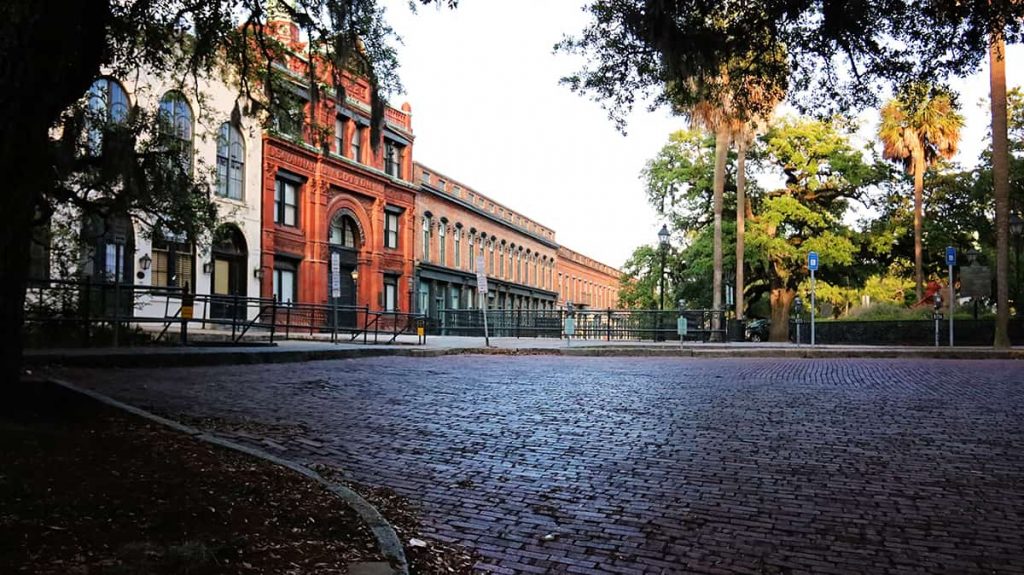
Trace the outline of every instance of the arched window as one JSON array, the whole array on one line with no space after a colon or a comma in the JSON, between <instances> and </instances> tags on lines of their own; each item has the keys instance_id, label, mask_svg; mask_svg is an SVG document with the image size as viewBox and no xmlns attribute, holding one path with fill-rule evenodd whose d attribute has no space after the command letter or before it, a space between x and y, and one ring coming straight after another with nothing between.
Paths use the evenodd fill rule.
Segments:
<instances>
[{"instance_id":1,"label":"arched window","mask_svg":"<svg viewBox=\"0 0 1024 575\"><path fill-rule=\"evenodd\" d=\"M505 277L505 245L503 241L499 248L499 270L498 277Z\"/></svg>"},{"instance_id":2,"label":"arched window","mask_svg":"<svg viewBox=\"0 0 1024 575\"><path fill-rule=\"evenodd\" d=\"M240 200L243 198L244 179L244 142L241 134L237 128L226 121L221 125L218 137L217 154L217 195L224 197Z\"/></svg>"},{"instance_id":3,"label":"arched window","mask_svg":"<svg viewBox=\"0 0 1024 575\"><path fill-rule=\"evenodd\" d=\"M475 264L476 254L474 248L475 234L475 230L470 230L468 237L468 257L469 255L468 267L470 271L476 271L476 262Z\"/></svg>"},{"instance_id":4,"label":"arched window","mask_svg":"<svg viewBox=\"0 0 1024 575\"><path fill-rule=\"evenodd\" d=\"M430 251L431 229L431 220L430 216L424 216L422 222L422 261L426 262L430 262Z\"/></svg>"},{"instance_id":5,"label":"arched window","mask_svg":"<svg viewBox=\"0 0 1024 575\"><path fill-rule=\"evenodd\" d=\"M443 218L439 223L439 264L443 266L446 265L446 233L447 223Z\"/></svg>"},{"instance_id":6,"label":"arched window","mask_svg":"<svg viewBox=\"0 0 1024 575\"><path fill-rule=\"evenodd\" d=\"M488 242L489 256L489 275L494 275L495 271L494 243L493 239Z\"/></svg>"},{"instance_id":7,"label":"arched window","mask_svg":"<svg viewBox=\"0 0 1024 575\"><path fill-rule=\"evenodd\" d=\"M455 268L461 268L461 241L462 231L461 224L457 224L453 232L453 249L454 247L453 256L453 263Z\"/></svg>"},{"instance_id":8,"label":"arched window","mask_svg":"<svg viewBox=\"0 0 1024 575\"><path fill-rule=\"evenodd\" d=\"M87 145L90 152L98 155L101 151L103 132L104 128L109 125L123 123L127 118L130 107L127 93L119 82L110 78L98 78L90 87L87 99L88 114L87 121Z\"/></svg>"},{"instance_id":9,"label":"arched window","mask_svg":"<svg viewBox=\"0 0 1024 575\"><path fill-rule=\"evenodd\" d=\"M183 166L187 171L191 171L192 161L193 127L193 116L191 108L184 96L179 92L169 92L161 99L159 114L160 128L163 135L171 140L171 151L179 157Z\"/></svg>"},{"instance_id":10,"label":"arched window","mask_svg":"<svg viewBox=\"0 0 1024 575\"><path fill-rule=\"evenodd\" d=\"M360 241L359 232L357 225L351 216L345 214L340 214L332 219L329 231L329 244L346 248L356 249Z\"/></svg>"}]
</instances>

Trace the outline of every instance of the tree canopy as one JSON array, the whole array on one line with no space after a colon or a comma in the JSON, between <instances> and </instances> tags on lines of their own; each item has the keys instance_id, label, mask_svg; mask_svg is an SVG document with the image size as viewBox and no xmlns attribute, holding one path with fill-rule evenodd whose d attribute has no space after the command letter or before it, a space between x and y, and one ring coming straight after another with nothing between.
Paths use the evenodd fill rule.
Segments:
<instances>
[{"instance_id":1,"label":"tree canopy","mask_svg":"<svg viewBox=\"0 0 1024 575\"><path fill-rule=\"evenodd\" d=\"M591 19L581 33L565 37L555 48L585 57L583 68L562 79L568 86L601 102L621 128L626 114L634 105L648 101L656 105L676 100L697 101L722 90L732 93L741 108L757 111L756 91L767 86L789 85L792 100L806 110L814 110L826 116L838 110L876 105L882 85L900 85L923 78L936 79L976 69L988 48L988 36L994 29L1004 29L1007 42L1018 42L1024 32L1024 3L1014 0L983 2L936 1L924 5L909 0L845 1L788 0L741 6L727 2L682 3L647 0L592 0L585 8ZM726 84L714 82L724 65L742 55L747 65L733 69Z\"/></svg>"},{"instance_id":2,"label":"tree canopy","mask_svg":"<svg viewBox=\"0 0 1024 575\"><path fill-rule=\"evenodd\" d=\"M157 115L137 113L106 125L103 148L83 155L77 139L89 126L82 118L87 90L102 73L125 78L141 70L188 85L198 85L201 77L212 74L234 80L251 105L238 113L262 113L278 104L285 93L275 88L273 71L282 49L294 49L299 43L280 42L280 30L268 25L274 20L292 20L301 28L309 67L308 85L314 99L326 87L326 96L344 102L344 73L369 79L372 96L372 141L375 146L384 112L384 97L399 88L394 35L377 0L231 0L196 2L185 0L147 1L85 0L70 2L54 0L11 0L0 4L0 52L5 58L0 70L0 84L7 87L0 96L0 164L9 178L6 192L0 195L0 211L9 221L0 231L0 340L20 342L32 223L35 216L71 202L84 213L108 211L112 206L129 213L136 209L160 209L165 224L181 230L210 223L210 203L199 187L203 182L173 173L172 148L145 134L160 134ZM21 349L7 344L0 353L0 380L16 381ZM457 0L419 0L419 4L455 5ZM68 135L62 140L54 140L54 133Z\"/></svg>"}]
</instances>

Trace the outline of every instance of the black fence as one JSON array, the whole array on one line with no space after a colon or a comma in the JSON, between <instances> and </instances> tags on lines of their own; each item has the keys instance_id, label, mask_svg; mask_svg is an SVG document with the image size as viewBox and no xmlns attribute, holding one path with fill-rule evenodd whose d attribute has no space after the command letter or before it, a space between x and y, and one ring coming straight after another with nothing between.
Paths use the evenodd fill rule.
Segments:
<instances>
[{"instance_id":1,"label":"black fence","mask_svg":"<svg viewBox=\"0 0 1024 575\"><path fill-rule=\"evenodd\" d=\"M678 311L636 310L577 310L571 316L574 322L572 338L586 340L680 340L677 321L680 315ZM496 309L487 311L488 334L493 337L544 337L559 338L566 337L567 312L563 310ZM483 312L479 310L444 310L432 317L427 324L428 332L434 335L484 336ZM710 310L687 310L682 313L687 319L687 333L684 339L688 341L725 341L727 331L724 313Z\"/></svg>"},{"instance_id":2,"label":"black fence","mask_svg":"<svg viewBox=\"0 0 1024 575\"><path fill-rule=\"evenodd\" d=\"M815 344L929 346L935 346L935 320L899 320L845 321L820 321L815 324ZM954 345L959 346L992 346L995 327L994 320L954 319ZM1012 318L1009 327L1009 334L1012 344L1024 344L1024 325L1021 318ZM948 346L949 324L947 320L939 320L939 346ZM801 321L799 343L810 344L810 322ZM796 322L790 322L790 342L797 342Z\"/></svg>"},{"instance_id":3,"label":"black fence","mask_svg":"<svg viewBox=\"0 0 1024 575\"><path fill-rule=\"evenodd\" d=\"M364 343L391 343L401 334L417 334L417 327L426 326L425 318L420 315L371 309L367 307L279 302L271 298L193 294L182 288L165 288L106 282L56 280L35 280L30 282L25 304L27 345L35 347L114 345L163 342L188 344L189 330L213 328L215 338L225 340L229 332L232 344L261 339L273 344L274 340L329 334L330 341L360 341Z\"/></svg>"}]
</instances>

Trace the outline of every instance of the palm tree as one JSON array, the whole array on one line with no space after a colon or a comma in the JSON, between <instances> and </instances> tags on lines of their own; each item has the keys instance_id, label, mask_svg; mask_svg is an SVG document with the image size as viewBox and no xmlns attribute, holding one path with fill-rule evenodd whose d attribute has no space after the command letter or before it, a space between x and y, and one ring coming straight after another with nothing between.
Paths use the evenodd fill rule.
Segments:
<instances>
[{"instance_id":1,"label":"palm tree","mask_svg":"<svg viewBox=\"0 0 1024 575\"><path fill-rule=\"evenodd\" d=\"M952 94L938 87L917 83L905 86L898 97L886 103L881 110L881 120L878 135L884 146L883 157L901 162L914 178L914 246L916 294L919 301L923 295L922 207L923 199L923 180L925 171L940 158L950 159L955 155L964 121Z\"/></svg>"},{"instance_id":2,"label":"palm tree","mask_svg":"<svg viewBox=\"0 0 1024 575\"><path fill-rule=\"evenodd\" d=\"M715 159L713 181L713 252L712 307L716 311L722 309L723 250L722 241L722 217L727 155L733 134L739 129L730 101L724 95L716 101L706 100L697 102L687 112L692 124L705 131L715 134ZM717 337L720 329L718 314L712 317L713 336Z\"/></svg>"},{"instance_id":3,"label":"palm tree","mask_svg":"<svg viewBox=\"0 0 1024 575\"><path fill-rule=\"evenodd\" d=\"M738 168L745 184L745 151L749 135L746 131L750 125L757 125L761 118L770 114L785 95L787 84L776 75L764 71L764 64L750 54L742 54L734 57L720 67L720 73L715 77L691 78L684 81L667 83L666 92L676 111L688 118L694 127L715 135L716 140L713 182L713 210L714 214L713 249L712 306L714 310L722 310L723 253L722 238L722 217L727 158L730 145L735 138L739 142L743 157ZM786 51L779 45L766 61L777 66L786 66ZM712 317L713 339L721 334L718 314ZM737 273L737 301L742 300L742 270ZM738 216L744 203L738 201ZM742 268L742 256L736 268ZM738 304L737 309L741 310L742 304Z\"/></svg>"},{"instance_id":4,"label":"palm tree","mask_svg":"<svg viewBox=\"0 0 1024 575\"><path fill-rule=\"evenodd\" d=\"M737 152L737 171L736 228L736 269L735 316L737 320L742 319L745 314L745 279L744 275L745 249L745 221L747 210L747 203L745 191L746 183L746 161L747 149L754 137L765 129L766 121L774 109L781 101L785 93L781 90L763 92L758 94L759 99L764 107L760 108L762 112L749 118L740 125L738 131L733 134Z\"/></svg>"},{"instance_id":5,"label":"palm tree","mask_svg":"<svg viewBox=\"0 0 1024 575\"><path fill-rule=\"evenodd\" d=\"M1007 126L1007 102L1005 68L1005 45L1003 27L998 25L990 34L990 100L992 123L992 144L993 188L996 222L996 288L997 314L993 345L997 348L1007 348L1010 344L1008 333L1009 315L1008 289L1009 241L1009 160Z\"/></svg>"}]
</instances>

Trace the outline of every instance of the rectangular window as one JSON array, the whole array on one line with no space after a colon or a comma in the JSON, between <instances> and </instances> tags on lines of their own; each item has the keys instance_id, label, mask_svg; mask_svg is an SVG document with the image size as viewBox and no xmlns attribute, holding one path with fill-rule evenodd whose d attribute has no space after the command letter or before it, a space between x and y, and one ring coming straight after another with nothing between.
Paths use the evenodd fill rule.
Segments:
<instances>
[{"instance_id":1,"label":"rectangular window","mask_svg":"<svg viewBox=\"0 0 1024 575\"><path fill-rule=\"evenodd\" d=\"M454 233L454 251L453 255L455 268L461 268L461 229L456 229Z\"/></svg>"},{"instance_id":2,"label":"rectangular window","mask_svg":"<svg viewBox=\"0 0 1024 575\"><path fill-rule=\"evenodd\" d=\"M450 297L450 304L449 309L459 309L460 305L460 295L461 287L453 285L449 287Z\"/></svg>"},{"instance_id":3,"label":"rectangular window","mask_svg":"<svg viewBox=\"0 0 1024 575\"><path fill-rule=\"evenodd\" d=\"M430 292L428 283L422 280L419 284L417 313L422 314L427 314L429 311L429 294Z\"/></svg>"},{"instance_id":4,"label":"rectangular window","mask_svg":"<svg viewBox=\"0 0 1024 575\"><path fill-rule=\"evenodd\" d=\"M385 311L397 311L397 278L393 276L385 276L384 281L384 288L383 307Z\"/></svg>"},{"instance_id":5,"label":"rectangular window","mask_svg":"<svg viewBox=\"0 0 1024 575\"><path fill-rule=\"evenodd\" d=\"M442 220L439 224L439 264L445 267L446 263L446 230L447 224Z\"/></svg>"},{"instance_id":6,"label":"rectangular window","mask_svg":"<svg viewBox=\"0 0 1024 575\"><path fill-rule=\"evenodd\" d=\"M402 147L393 141L385 139L385 149L384 153L385 167L385 172L389 175L396 178L401 178Z\"/></svg>"},{"instance_id":7,"label":"rectangular window","mask_svg":"<svg viewBox=\"0 0 1024 575\"><path fill-rule=\"evenodd\" d=\"M275 267L273 277L273 296L279 303L286 304L296 303L296 273L294 270Z\"/></svg>"},{"instance_id":8,"label":"rectangular window","mask_svg":"<svg viewBox=\"0 0 1024 575\"><path fill-rule=\"evenodd\" d=\"M431 174L428 172L424 170L421 174L421 179L422 183L427 184L431 183L430 182Z\"/></svg>"},{"instance_id":9,"label":"rectangular window","mask_svg":"<svg viewBox=\"0 0 1024 575\"><path fill-rule=\"evenodd\" d=\"M431 222L429 218L424 217L422 221L422 262L429 262L430 258Z\"/></svg>"},{"instance_id":10,"label":"rectangular window","mask_svg":"<svg viewBox=\"0 0 1024 575\"><path fill-rule=\"evenodd\" d=\"M305 101L293 97L283 96L281 101L275 107L273 115L273 126L276 132L284 136L294 139L301 139L303 134L304 116Z\"/></svg>"},{"instance_id":11,"label":"rectangular window","mask_svg":"<svg viewBox=\"0 0 1024 575\"><path fill-rule=\"evenodd\" d=\"M471 232L471 234L469 237L468 260L468 267L470 271L475 271L475 262L476 254L474 250L474 237Z\"/></svg>"},{"instance_id":12,"label":"rectangular window","mask_svg":"<svg viewBox=\"0 0 1024 575\"><path fill-rule=\"evenodd\" d=\"M399 214L391 212L386 212L385 217L385 232L384 243L386 248L394 249L398 248L399 228Z\"/></svg>"},{"instance_id":13,"label":"rectangular window","mask_svg":"<svg viewBox=\"0 0 1024 575\"><path fill-rule=\"evenodd\" d=\"M361 144L363 129L357 124L353 122L353 127L350 144L351 158L357 162L362 162L361 151Z\"/></svg>"},{"instance_id":14,"label":"rectangular window","mask_svg":"<svg viewBox=\"0 0 1024 575\"><path fill-rule=\"evenodd\" d=\"M336 118L334 138L334 143L335 153L339 156L343 154L344 133L345 123L341 118Z\"/></svg>"},{"instance_id":15,"label":"rectangular window","mask_svg":"<svg viewBox=\"0 0 1024 575\"><path fill-rule=\"evenodd\" d=\"M186 288L190 291L194 291L195 283L193 276L193 263L192 250L188 244L177 242L170 242L155 238L152 247L152 261L151 265L152 275L151 284L156 287L169 287Z\"/></svg>"},{"instance_id":16,"label":"rectangular window","mask_svg":"<svg viewBox=\"0 0 1024 575\"><path fill-rule=\"evenodd\" d=\"M454 186L453 187L453 194L457 197L462 197L463 190L462 190L461 186L457 185L456 185Z\"/></svg>"},{"instance_id":17,"label":"rectangular window","mask_svg":"<svg viewBox=\"0 0 1024 575\"><path fill-rule=\"evenodd\" d=\"M447 182L443 179L439 179L438 182L438 188L442 191L446 191Z\"/></svg>"},{"instance_id":18,"label":"rectangular window","mask_svg":"<svg viewBox=\"0 0 1024 575\"><path fill-rule=\"evenodd\" d=\"M274 211L274 219L275 223L293 227L297 226L298 202L298 188L296 184L283 180L276 180Z\"/></svg>"}]
</instances>

